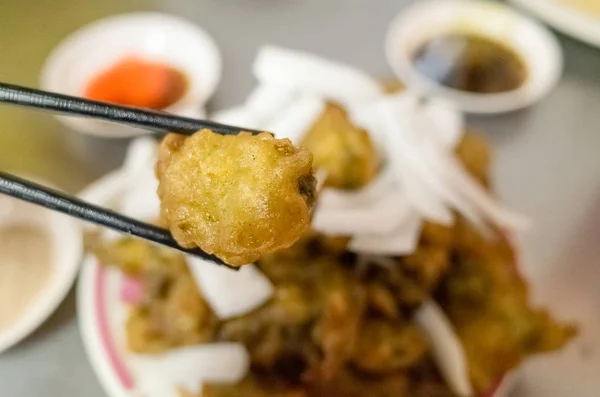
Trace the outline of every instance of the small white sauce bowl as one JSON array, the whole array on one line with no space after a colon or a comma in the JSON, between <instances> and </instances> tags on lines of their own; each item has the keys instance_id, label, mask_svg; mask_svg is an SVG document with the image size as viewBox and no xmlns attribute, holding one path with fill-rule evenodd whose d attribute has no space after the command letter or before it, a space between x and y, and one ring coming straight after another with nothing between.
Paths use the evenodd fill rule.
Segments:
<instances>
[{"instance_id":1,"label":"small white sauce bowl","mask_svg":"<svg viewBox=\"0 0 600 397\"><path fill-rule=\"evenodd\" d=\"M388 63L398 78L410 89L427 96L441 96L455 103L461 110L472 113L488 114L508 112L530 106L548 94L561 77L563 65L563 57L560 45L551 32L540 24L501 4L478 0L422 0L404 10L390 23L386 36L385 47ZM432 39L451 33L473 34L502 43L515 51L523 61L527 69L527 79L519 88L504 93L490 94L469 93L447 87L426 77L415 68L412 58L418 49Z\"/></svg>"},{"instance_id":2,"label":"small white sauce bowl","mask_svg":"<svg viewBox=\"0 0 600 397\"><path fill-rule=\"evenodd\" d=\"M207 32L192 23L174 16L158 13L136 13L115 16L97 21L78 30L65 39L49 56L41 72L40 79L41 89L76 96L82 96L88 83L95 77L123 59L132 56L168 65L182 71L188 77L188 88L184 96L174 104L162 110L172 113L197 118L204 118L204 106L215 91L221 79L221 57L215 42ZM121 138L144 134L145 130L95 120L63 116L56 116L60 121L80 132L111 138Z\"/></svg>"},{"instance_id":3,"label":"small white sauce bowl","mask_svg":"<svg viewBox=\"0 0 600 397\"><path fill-rule=\"evenodd\" d=\"M22 340L40 326L58 307L69 291L78 272L83 250L82 228L79 222L65 215L36 207L31 204L16 202L16 199L0 197L1 201L0 206L5 209L0 218L0 226L6 226L16 224L30 225L38 228L47 234L51 251L50 257L44 259L45 264L51 267L51 273L45 285L28 304L24 311L11 326L0 331L0 354ZM52 186L42 181L36 182L50 187ZM25 242L22 250L28 249Z\"/></svg>"}]
</instances>

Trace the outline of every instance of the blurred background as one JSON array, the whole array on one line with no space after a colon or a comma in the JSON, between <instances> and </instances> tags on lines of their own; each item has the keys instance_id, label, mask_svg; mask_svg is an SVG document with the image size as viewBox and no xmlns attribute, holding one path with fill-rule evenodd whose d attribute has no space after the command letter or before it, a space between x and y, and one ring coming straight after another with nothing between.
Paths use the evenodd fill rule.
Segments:
<instances>
[{"instance_id":1,"label":"blurred background","mask_svg":"<svg viewBox=\"0 0 600 397\"><path fill-rule=\"evenodd\" d=\"M555 31L564 53L564 74L555 89L533 107L509 113L489 116L469 116L468 124L484 133L493 144L495 153L494 179L503 200L535 220L535 230L524 238L524 272L536 279L535 298L550 303L559 314L572 318L584 304L586 316L595 315L600 318L600 185L600 111L600 49ZM205 29L212 35L221 51L223 59L223 80L208 105L208 110L229 107L241 102L255 85L250 64L262 44L275 44L308 51L357 66L377 77L387 78L393 75L384 55L383 40L388 25L396 14L413 2L406 0L163 0L44 1L30 0L5 0L0 3L0 46L5 52L0 64L0 81L35 87L39 86L41 68L53 48L71 32L95 20L115 14L137 11L160 11L184 17ZM0 106L0 169L38 177L74 193L121 164L129 140L108 140L78 133L45 113ZM67 298L46 323L20 344L0 355L0 393L4 396L105 396L89 364L78 332L74 291ZM571 349L593 361L598 353L586 343L585 335L594 330L584 330L582 340ZM527 397L527 384L516 391ZM597 372L600 368L590 365L589 370ZM538 371L533 362L531 373Z\"/></svg>"}]
</instances>

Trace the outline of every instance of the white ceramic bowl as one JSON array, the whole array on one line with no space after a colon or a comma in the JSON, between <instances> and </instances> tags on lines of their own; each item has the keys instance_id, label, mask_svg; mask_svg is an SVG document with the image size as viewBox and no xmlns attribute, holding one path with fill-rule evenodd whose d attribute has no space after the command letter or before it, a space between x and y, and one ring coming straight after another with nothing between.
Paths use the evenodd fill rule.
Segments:
<instances>
[{"instance_id":1,"label":"white ceramic bowl","mask_svg":"<svg viewBox=\"0 0 600 397\"><path fill-rule=\"evenodd\" d=\"M47 232L49 237L52 254L47 263L53 268L48 282L39 293L29 304L23 313L12 326L0 332L0 353L11 347L26 337L42 324L57 308L69 291L77 274L83 251L82 233L80 223L64 215L39 208L32 205L19 202L11 205L14 199L2 198L2 208L7 210L2 212L0 219L0 225L17 224L25 224L34 225ZM39 182L47 186L45 182Z\"/></svg>"},{"instance_id":2,"label":"white ceramic bowl","mask_svg":"<svg viewBox=\"0 0 600 397\"><path fill-rule=\"evenodd\" d=\"M70 35L52 52L41 71L40 82L42 89L71 95L82 96L87 83L96 75L127 56L136 56L170 65L184 72L189 80L188 91L179 101L164 110L172 113L199 118L204 117L204 106L216 89L221 77L221 56L214 41L207 32L195 25L178 17L157 13L136 13L115 16L100 20L84 27ZM86 133L112 138L133 136L143 134L145 130L87 119L61 116L57 116L60 120L73 129Z\"/></svg>"},{"instance_id":3,"label":"white ceramic bowl","mask_svg":"<svg viewBox=\"0 0 600 397\"><path fill-rule=\"evenodd\" d=\"M387 32L385 46L388 62L397 77L411 89L423 95L440 96L452 101L463 111L474 113L502 113L526 107L536 102L548 94L558 81L562 73L563 61L562 52L557 40L550 31L540 24L519 14L508 7L498 3L478 0L421 0L403 11L392 21ZM528 77L524 84L515 90L504 93L492 94L468 93L446 87L426 77L415 69L412 58L417 49L431 39L449 33L477 34L503 43L514 49L524 61L528 71Z\"/></svg>"}]
</instances>

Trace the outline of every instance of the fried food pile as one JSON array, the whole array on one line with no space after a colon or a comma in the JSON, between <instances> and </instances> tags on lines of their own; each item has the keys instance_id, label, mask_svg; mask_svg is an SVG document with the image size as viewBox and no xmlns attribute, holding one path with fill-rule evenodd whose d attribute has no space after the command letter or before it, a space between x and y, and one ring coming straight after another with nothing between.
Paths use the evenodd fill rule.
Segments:
<instances>
[{"instance_id":1,"label":"fried food pile","mask_svg":"<svg viewBox=\"0 0 600 397\"><path fill-rule=\"evenodd\" d=\"M161 201L161 216L179 244L185 247L199 247L206 252L214 254L229 264L239 266L253 262L263 255L288 247L295 243L308 228L312 209L315 199L315 179L312 173L312 155L308 150L294 147L288 139L275 139L271 134L263 133L256 136L243 132L236 136L222 136L207 130L202 130L189 137L173 134L168 135L161 144L156 172L159 183L158 194Z\"/></svg>"},{"instance_id":2,"label":"fried food pile","mask_svg":"<svg viewBox=\"0 0 600 397\"><path fill-rule=\"evenodd\" d=\"M164 210L173 227L180 227L178 239L207 247L219 247L218 253L231 257L258 258L257 267L270 279L276 291L265 305L247 314L227 320L218 320L192 282L181 255L134 240L122 240L102 251L106 263L112 263L147 286L144 299L132 307L127 327L129 349L141 353L155 353L169 348L210 341L236 341L245 344L251 359L251 372L239 384L204 384L202 397L404 397L437 397L454 396L436 368L424 331L413 322L413 316L425 300L435 300L449 317L464 347L475 392L485 392L531 354L558 349L575 335L575 328L555 322L545 310L533 308L529 302L527 284L517 272L512 246L498 233L495 239L484 238L476 228L460 217L452 228L425 222L416 251L403 257L362 257L349 252L345 237L328 237L312 231L304 232L301 239L289 248L261 256L255 247L243 252L232 249L218 236L211 236L209 243L198 241L198 232L211 232L183 222L192 214L202 228L211 222L223 222L234 237L248 226L231 221L233 215L248 219L242 208L249 204L252 218L258 196L240 197L242 186L260 186L273 176L252 172L246 174L229 163L232 152L249 162L253 153L220 142L222 138L201 132L186 142L171 136L163 145L163 158L159 168ZM345 128L349 123L341 108L331 105L304 142L315 151L315 161L329 171L328 185L344 188L360 187L372 178L379 161L367 134L357 128ZM456 150L466 169L487 186L489 181L490 152L483 139L468 133ZM299 192L292 193L294 181L311 171L305 161L291 160L302 164L293 175L281 174L285 193L272 199L276 203L290 202L305 211L309 199L298 200ZM220 205L211 194L223 195L221 181L228 181L237 194ZM286 234L286 246L292 239L284 226L292 228L293 223L281 223L276 232ZM272 167L270 155L259 152L256 158ZM178 178L183 175L200 175L198 183ZM212 182L208 174L226 172ZM209 197L204 198L189 190L197 189ZM172 208L187 208L180 213L172 213ZM292 151L292 159L305 156ZM198 209L219 218L211 219ZM271 146L274 139L262 137ZM200 163L191 159L206 158Z\"/></svg>"}]
</instances>

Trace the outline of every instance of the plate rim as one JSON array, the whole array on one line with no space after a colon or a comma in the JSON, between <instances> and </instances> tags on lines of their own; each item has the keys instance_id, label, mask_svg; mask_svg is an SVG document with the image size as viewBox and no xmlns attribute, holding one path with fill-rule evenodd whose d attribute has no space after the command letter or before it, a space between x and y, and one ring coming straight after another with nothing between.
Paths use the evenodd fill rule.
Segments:
<instances>
[{"instance_id":1,"label":"plate rim","mask_svg":"<svg viewBox=\"0 0 600 397\"><path fill-rule=\"evenodd\" d=\"M80 262L81 268L77 282L76 301L77 321L80 334L88 360L95 374L105 393L111 397L134 397L134 393L126 388L108 357L102 338L98 333L99 329L95 302L97 298L96 293L95 275L98 268L98 257L86 251ZM80 191L77 196L88 201L99 203L112 201L110 195L123 187L125 172L121 167L106 174L90 184ZM106 192L109 192L107 197Z\"/></svg>"},{"instance_id":2,"label":"plate rim","mask_svg":"<svg viewBox=\"0 0 600 397\"><path fill-rule=\"evenodd\" d=\"M588 16L573 7L562 5L555 0L508 0L514 5L536 16L546 23L564 34L593 46L600 48L600 20L596 21L593 17Z\"/></svg>"}]
</instances>

